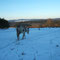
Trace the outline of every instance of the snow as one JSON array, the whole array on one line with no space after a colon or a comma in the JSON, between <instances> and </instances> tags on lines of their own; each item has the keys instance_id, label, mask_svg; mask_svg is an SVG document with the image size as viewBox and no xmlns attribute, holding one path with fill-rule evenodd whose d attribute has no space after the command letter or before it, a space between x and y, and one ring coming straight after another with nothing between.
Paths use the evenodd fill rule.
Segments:
<instances>
[{"instance_id":1,"label":"snow","mask_svg":"<svg viewBox=\"0 0 60 60\"><path fill-rule=\"evenodd\" d=\"M11 28L7 29L0 29L0 60L60 60L60 34L59 36L60 32L60 28L40 28L40 30L37 29L39 28L31 28L30 31L29 35L27 34L26 33L26 38L23 40L21 40L17 41L16 33L16 29L14 28ZM19 36L22 37L22 34Z\"/></svg>"}]
</instances>

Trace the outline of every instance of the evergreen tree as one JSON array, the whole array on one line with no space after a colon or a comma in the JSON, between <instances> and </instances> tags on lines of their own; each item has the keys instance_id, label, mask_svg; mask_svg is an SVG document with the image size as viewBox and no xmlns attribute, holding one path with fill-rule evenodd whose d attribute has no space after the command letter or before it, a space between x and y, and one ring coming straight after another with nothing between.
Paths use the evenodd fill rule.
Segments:
<instances>
[{"instance_id":1,"label":"evergreen tree","mask_svg":"<svg viewBox=\"0 0 60 60\"><path fill-rule=\"evenodd\" d=\"M1 29L5 28L9 28L9 22L3 18L0 18L0 28L3 28Z\"/></svg>"}]
</instances>

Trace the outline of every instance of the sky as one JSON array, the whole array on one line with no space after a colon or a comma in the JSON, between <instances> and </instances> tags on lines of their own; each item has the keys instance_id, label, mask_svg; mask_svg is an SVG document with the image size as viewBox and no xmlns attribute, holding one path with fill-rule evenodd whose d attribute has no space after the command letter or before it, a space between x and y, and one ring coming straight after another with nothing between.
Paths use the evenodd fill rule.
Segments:
<instances>
[{"instance_id":1,"label":"sky","mask_svg":"<svg viewBox=\"0 0 60 60\"><path fill-rule=\"evenodd\" d=\"M4 18L8 20L15 19L40 19L43 18L41 19L50 18L60 18L60 0L0 0L0 18Z\"/></svg>"}]
</instances>

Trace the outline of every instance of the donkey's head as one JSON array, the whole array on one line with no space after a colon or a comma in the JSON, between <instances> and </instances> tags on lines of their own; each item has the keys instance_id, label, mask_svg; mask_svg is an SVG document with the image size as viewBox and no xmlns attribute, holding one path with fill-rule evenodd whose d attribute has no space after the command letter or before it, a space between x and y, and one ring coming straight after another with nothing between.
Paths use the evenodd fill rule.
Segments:
<instances>
[{"instance_id":1,"label":"donkey's head","mask_svg":"<svg viewBox=\"0 0 60 60\"><path fill-rule=\"evenodd\" d=\"M26 28L26 31L28 35L29 33L29 28Z\"/></svg>"}]
</instances>

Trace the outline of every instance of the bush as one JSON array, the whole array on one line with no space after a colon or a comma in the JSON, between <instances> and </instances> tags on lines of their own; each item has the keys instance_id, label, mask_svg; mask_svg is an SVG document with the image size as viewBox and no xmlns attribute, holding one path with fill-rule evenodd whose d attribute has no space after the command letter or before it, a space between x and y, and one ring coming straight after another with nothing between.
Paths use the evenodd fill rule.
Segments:
<instances>
[{"instance_id":1,"label":"bush","mask_svg":"<svg viewBox=\"0 0 60 60\"><path fill-rule=\"evenodd\" d=\"M0 18L0 28L3 28L1 29L5 28L9 28L9 22L7 20Z\"/></svg>"}]
</instances>

